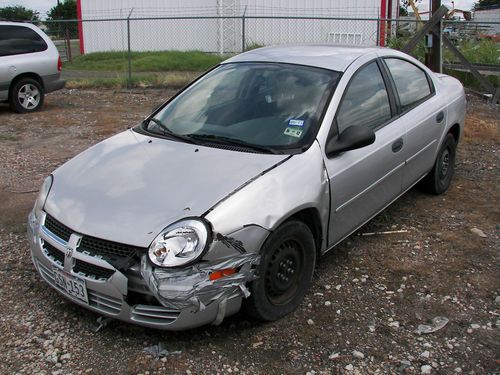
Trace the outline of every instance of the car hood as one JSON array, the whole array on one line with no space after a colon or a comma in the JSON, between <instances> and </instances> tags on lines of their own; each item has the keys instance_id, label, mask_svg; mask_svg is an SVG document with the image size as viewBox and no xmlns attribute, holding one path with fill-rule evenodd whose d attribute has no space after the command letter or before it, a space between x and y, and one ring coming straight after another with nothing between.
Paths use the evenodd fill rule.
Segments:
<instances>
[{"instance_id":1,"label":"car hood","mask_svg":"<svg viewBox=\"0 0 500 375\"><path fill-rule=\"evenodd\" d=\"M174 222L185 217L199 217L221 200L247 182L288 157L281 155L248 153L195 145L147 136L129 130L114 136L85 151L63 165L54 172L54 182L45 205L45 210L56 219L77 232L104 239L143 247L147 247L162 229Z\"/></svg>"}]
</instances>

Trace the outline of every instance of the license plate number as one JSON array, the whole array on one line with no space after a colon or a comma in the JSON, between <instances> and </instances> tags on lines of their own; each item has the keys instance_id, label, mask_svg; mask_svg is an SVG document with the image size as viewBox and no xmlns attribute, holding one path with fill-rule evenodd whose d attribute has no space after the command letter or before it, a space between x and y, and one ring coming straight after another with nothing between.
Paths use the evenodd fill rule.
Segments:
<instances>
[{"instance_id":1,"label":"license plate number","mask_svg":"<svg viewBox=\"0 0 500 375\"><path fill-rule=\"evenodd\" d=\"M54 267L53 269L55 285L67 293L67 294L85 302L88 303L88 298L85 280L75 276L69 274Z\"/></svg>"}]
</instances>

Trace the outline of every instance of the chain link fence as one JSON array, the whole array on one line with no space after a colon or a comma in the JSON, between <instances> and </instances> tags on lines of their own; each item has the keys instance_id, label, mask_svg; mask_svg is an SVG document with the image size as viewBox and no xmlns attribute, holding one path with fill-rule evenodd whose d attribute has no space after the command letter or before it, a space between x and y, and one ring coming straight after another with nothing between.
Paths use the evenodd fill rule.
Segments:
<instances>
[{"instance_id":1,"label":"chain link fence","mask_svg":"<svg viewBox=\"0 0 500 375\"><path fill-rule=\"evenodd\" d=\"M386 46L400 50L425 22L407 18L394 19L285 16L214 16L192 17L183 16L165 17L133 17L129 14L121 18L105 19L74 20L51 22L45 21L39 24L56 43L63 59L68 62L66 66L69 75L100 78L126 79L129 85L148 75L157 75L166 71L204 71L206 67L189 64L187 60L168 63L164 59L174 59L173 55L163 55L163 51L197 51L213 58L214 64L226 57L246 50L269 45L310 43L361 46ZM441 32L473 63L480 65L497 88L500 62L500 22L442 21ZM467 81L466 73L454 55L443 49L443 64L446 73L454 74ZM423 40L411 54L423 62L428 49Z\"/></svg>"}]
</instances>

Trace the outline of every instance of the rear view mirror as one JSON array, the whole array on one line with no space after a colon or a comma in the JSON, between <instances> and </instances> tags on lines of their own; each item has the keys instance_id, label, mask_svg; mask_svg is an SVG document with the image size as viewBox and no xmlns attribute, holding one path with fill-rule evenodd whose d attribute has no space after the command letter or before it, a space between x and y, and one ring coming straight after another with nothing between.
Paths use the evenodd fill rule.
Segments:
<instances>
[{"instance_id":1,"label":"rear view mirror","mask_svg":"<svg viewBox=\"0 0 500 375\"><path fill-rule=\"evenodd\" d=\"M362 126L350 126L343 131L337 138L333 138L327 142L326 149L326 155L329 157L341 152L352 150L364 147L371 144L375 142L375 132L370 128Z\"/></svg>"}]
</instances>

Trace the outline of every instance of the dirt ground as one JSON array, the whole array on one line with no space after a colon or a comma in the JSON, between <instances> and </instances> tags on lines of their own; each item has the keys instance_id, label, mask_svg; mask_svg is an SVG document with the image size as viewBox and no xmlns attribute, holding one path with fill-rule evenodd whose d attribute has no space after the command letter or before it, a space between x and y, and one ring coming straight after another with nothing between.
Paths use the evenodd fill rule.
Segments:
<instances>
[{"instance_id":1,"label":"dirt ground","mask_svg":"<svg viewBox=\"0 0 500 375\"><path fill-rule=\"evenodd\" d=\"M45 176L69 158L106 137L137 123L157 104L173 93L168 91L64 90L47 96L43 112L26 115L12 114L4 104L0 107L0 373L73 374L233 373L254 374L420 373L428 371L439 374L461 373L484 374L500 372L499 329L500 322L499 231L500 227L499 198L499 110L474 97L469 97L466 133L459 147L455 178L449 191L441 196L428 196L414 189L320 260L315 274L312 288L298 311L279 321L266 324L255 322L240 314L225 320L220 327L209 326L180 333L161 332L114 321L95 334L93 330L97 316L67 301L40 280L32 265L25 233L27 215L34 203L38 189ZM450 319L446 326L434 333L420 334L415 332L419 324L430 324L436 316ZM160 359L144 353L143 348L163 343L170 353ZM362 236L364 232L388 231L407 231L397 234ZM485 238L473 232L472 228L481 229Z\"/></svg>"}]
</instances>

